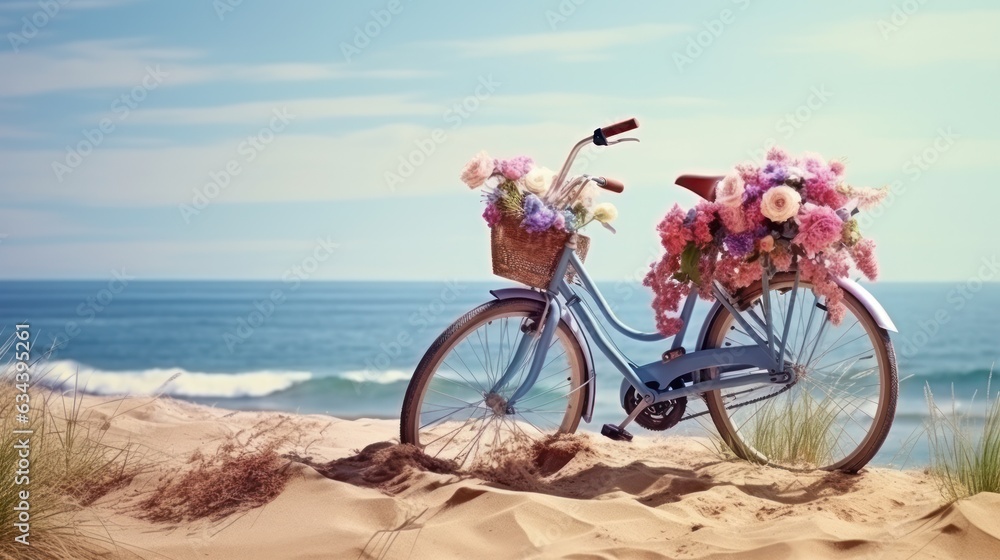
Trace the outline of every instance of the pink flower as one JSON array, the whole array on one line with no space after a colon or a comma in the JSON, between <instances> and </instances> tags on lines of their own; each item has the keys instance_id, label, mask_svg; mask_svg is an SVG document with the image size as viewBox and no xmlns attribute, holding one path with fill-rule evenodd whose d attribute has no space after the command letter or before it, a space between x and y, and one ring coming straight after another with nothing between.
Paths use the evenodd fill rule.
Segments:
<instances>
[{"instance_id":1,"label":"pink flower","mask_svg":"<svg viewBox=\"0 0 1000 560\"><path fill-rule=\"evenodd\" d=\"M844 296L843 291L835 281L825 262L807 258L799 260L799 268L801 275L801 279L811 284L814 292L819 296L824 298L824 302L831 321L835 325L839 325L845 316L847 310L843 303Z\"/></svg>"},{"instance_id":2,"label":"pink flower","mask_svg":"<svg viewBox=\"0 0 1000 560\"><path fill-rule=\"evenodd\" d=\"M746 215L741 207L721 207L719 210L719 215L726 230L732 233L743 233L748 227Z\"/></svg>"},{"instance_id":3,"label":"pink flower","mask_svg":"<svg viewBox=\"0 0 1000 560\"><path fill-rule=\"evenodd\" d=\"M658 331L666 337L677 333L683 324L680 319L672 315L678 311L682 299L687 296L691 288L690 284L682 284L673 279L673 272L680 269L679 257L668 255L652 265L651 269L644 279L643 284L654 289L654 299L652 303Z\"/></svg>"},{"instance_id":4,"label":"pink flower","mask_svg":"<svg viewBox=\"0 0 1000 560\"><path fill-rule=\"evenodd\" d=\"M494 172L494 160L488 155L486 151L481 151L472 158L466 165L461 174L461 180L471 188L474 189L482 185Z\"/></svg>"},{"instance_id":5,"label":"pink flower","mask_svg":"<svg viewBox=\"0 0 1000 560\"><path fill-rule=\"evenodd\" d=\"M715 202L725 207L737 207L741 205L745 188L744 182L739 174L729 173L717 186L715 196Z\"/></svg>"},{"instance_id":6,"label":"pink flower","mask_svg":"<svg viewBox=\"0 0 1000 560\"><path fill-rule=\"evenodd\" d=\"M761 252L768 253L774 249L775 245L773 236L767 235L759 240L759 249Z\"/></svg>"},{"instance_id":7,"label":"pink flower","mask_svg":"<svg viewBox=\"0 0 1000 560\"><path fill-rule=\"evenodd\" d=\"M788 153L783 149L776 146L772 146L768 151L766 156L766 160L771 161L778 163L785 163L790 161Z\"/></svg>"},{"instance_id":8,"label":"pink flower","mask_svg":"<svg viewBox=\"0 0 1000 560\"><path fill-rule=\"evenodd\" d=\"M497 160L496 165L497 170L508 180L515 181L526 175L533 168L533 159L527 156L520 156L505 160Z\"/></svg>"},{"instance_id":9,"label":"pink flower","mask_svg":"<svg viewBox=\"0 0 1000 560\"><path fill-rule=\"evenodd\" d=\"M482 216L485 220L490 228L498 223L502 217L502 215L500 211L496 205L491 203L487 205Z\"/></svg>"},{"instance_id":10,"label":"pink flower","mask_svg":"<svg viewBox=\"0 0 1000 560\"><path fill-rule=\"evenodd\" d=\"M772 251L770 257L772 262L778 271L788 271L792 268L793 256L789 251L785 250L779 246Z\"/></svg>"},{"instance_id":11,"label":"pink flower","mask_svg":"<svg viewBox=\"0 0 1000 560\"><path fill-rule=\"evenodd\" d=\"M761 213L770 220L776 223L784 222L795 215L799 210L801 198L798 192L791 187L785 186L777 186L766 191L762 197L761 206Z\"/></svg>"},{"instance_id":12,"label":"pink flower","mask_svg":"<svg viewBox=\"0 0 1000 560\"><path fill-rule=\"evenodd\" d=\"M806 203L796 218L799 228L797 235L793 238L793 243L800 245L805 250L808 258L826 249L832 244L839 241L842 235L843 222L833 209L826 206L821 206L810 203Z\"/></svg>"},{"instance_id":13,"label":"pink flower","mask_svg":"<svg viewBox=\"0 0 1000 560\"><path fill-rule=\"evenodd\" d=\"M694 223L690 226L692 239L697 245L702 246L712 242L713 238L711 228L711 224L716 218L717 212L720 207L716 204L703 201L696 206Z\"/></svg>"},{"instance_id":14,"label":"pink flower","mask_svg":"<svg viewBox=\"0 0 1000 560\"><path fill-rule=\"evenodd\" d=\"M879 272L878 265L874 252L875 248L875 242L870 239L863 239L853 247L852 253L852 257L858 269L867 278L872 281L876 280Z\"/></svg>"},{"instance_id":15,"label":"pink flower","mask_svg":"<svg viewBox=\"0 0 1000 560\"><path fill-rule=\"evenodd\" d=\"M680 205L675 205L659 224L657 228L660 234L661 239L661 243L668 255L680 255L687 244L692 238L690 230L685 227L686 212L681 209Z\"/></svg>"},{"instance_id":16,"label":"pink flower","mask_svg":"<svg viewBox=\"0 0 1000 560\"><path fill-rule=\"evenodd\" d=\"M552 227L556 229L561 231L565 231L566 229L565 215L561 212L556 214L556 217Z\"/></svg>"},{"instance_id":17,"label":"pink flower","mask_svg":"<svg viewBox=\"0 0 1000 560\"><path fill-rule=\"evenodd\" d=\"M831 172L838 177L842 175L845 169L844 163L840 161L832 161L829 165Z\"/></svg>"}]
</instances>

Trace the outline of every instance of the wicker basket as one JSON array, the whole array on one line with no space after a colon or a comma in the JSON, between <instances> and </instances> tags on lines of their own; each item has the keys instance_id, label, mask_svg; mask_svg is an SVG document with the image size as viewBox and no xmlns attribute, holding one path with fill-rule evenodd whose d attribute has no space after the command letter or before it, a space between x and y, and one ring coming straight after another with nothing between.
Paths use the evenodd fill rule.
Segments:
<instances>
[{"instance_id":1,"label":"wicker basket","mask_svg":"<svg viewBox=\"0 0 1000 560\"><path fill-rule=\"evenodd\" d=\"M537 288L543 289L548 287L566 243L572 234L550 230L540 233L529 233L522 228L519 219L505 216L492 228L491 236L493 274ZM585 259L589 247L590 239L582 234L577 234L576 253L581 262ZM571 267L567 272L567 281L572 281L574 272Z\"/></svg>"}]
</instances>

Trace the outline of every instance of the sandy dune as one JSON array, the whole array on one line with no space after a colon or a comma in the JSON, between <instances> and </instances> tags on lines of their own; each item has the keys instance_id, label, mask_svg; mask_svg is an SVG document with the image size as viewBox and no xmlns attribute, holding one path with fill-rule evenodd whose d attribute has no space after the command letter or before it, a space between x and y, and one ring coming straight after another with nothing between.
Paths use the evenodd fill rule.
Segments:
<instances>
[{"instance_id":1,"label":"sandy dune","mask_svg":"<svg viewBox=\"0 0 1000 560\"><path fill-rule=\"evenodd\" d=\"M141 444L159 466L88 508L80 518L97 538L115 541L119 553L148 559L423 558L730 558L774 560L782 558L1000 558L1000 495L986 493L944 508L932 480L922 473L872 469L859 476L821 473L800 474L718 459L706 443L690 438L639 439L631 444L612 442L598 436L584 436L563 442L534 461L513 462L478 477L452 471L391 443L399 429L395 421L371 420L344 421L325 416L233 412L170 400L131 399L115 403L90 398L91 414L110 419L109 438ZM228 436L263 428L283 439L282 450L300 455L285 490L268 505L221 519L174 524L154 523L135 518L135 504L171 469L183 470L195 450L210 453Z\"/></svg>"}]
</instances>

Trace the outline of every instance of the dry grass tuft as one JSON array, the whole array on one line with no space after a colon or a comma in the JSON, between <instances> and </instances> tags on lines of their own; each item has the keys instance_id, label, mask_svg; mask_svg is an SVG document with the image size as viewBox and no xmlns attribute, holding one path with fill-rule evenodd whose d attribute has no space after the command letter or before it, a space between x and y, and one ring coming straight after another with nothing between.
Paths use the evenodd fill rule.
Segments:
<instances>
[{"instance_id":1,"label":"dry grass tuft","mask_svg":"<svg viewBox=\"0 0 1000 560\"><path fill-rule=\"evenodd\" d=\"M277 453L277 443L268 443L256 447L234 438L220 446L215 454L207 457L196 451L189 462L195 466L178 478L168 476L150 496L139 503L139 517L156 522L181 522L205 518L219 520L232 514L262 506L273 500L282 492L290 475L288 468L289 462ZM256 440L260 434L255 434L249 439Z\"/></svg>"}]
</instances>

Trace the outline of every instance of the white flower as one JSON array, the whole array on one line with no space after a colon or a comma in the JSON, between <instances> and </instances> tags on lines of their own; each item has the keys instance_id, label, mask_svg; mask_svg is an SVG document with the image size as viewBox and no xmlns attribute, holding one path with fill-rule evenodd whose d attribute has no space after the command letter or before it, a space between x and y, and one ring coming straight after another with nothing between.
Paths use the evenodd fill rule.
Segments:
<instances>
[{"instance_id":1,"label":"white flower","mask_svg":"<svg viewBox=\"0 0 1000 560\"><path fill-rule=\"evenodd\" d=\"M798 213L801 203L801 197L797 191L791 187L787 186L778 186L770 189L765 192L762 198L761 205L761 213L773 222L778 223L784 222Z\"/></svg>"},{"instance_id":2,"label":"white flower","mask_svg":"<svg viewBox=\"0 0 1000 560\"><path fill-rule=\"evenodd\" d=\"M494 172L494 159L490 157L486 151L481 151L472 158L465 166L461 174L461 180L472 189L474 189L482 185Z\"/></svg>"},{"instance_id":3,"label":"white flower","mask_svg":"<svg viewBox=\"0 0 1000 560\"><path fill-rule=\"evenodd\" d=\"M553 171L545 167L533 167L522 179L525 189L532 193L540 196L546 192L550 187L555 175Z\"/></svg>"},{"instance_id":4,"label":"white flower","mask_svg":"<svg viewBox=\"0 0 1000 560\"><path fill-rule=\"evenodd\" d=\"M615 206L611 203L605 202L596 205L593 210L593 219L604 224L608 224L614 221L618 216L618 212Z\"/></svg>"},{"instance_id":5,"label":"white flower","mask_svg":"<svg viewBox=\"0 0 1000 560\"><path fill-rule=\"evenodd\" d=\"M727 207L739 207L742 203L742 199L745 189L744 182L739 174L731 173L724 178L718 185L716 189L715 202Z\"/></svg>"},{"instance_id":6,"label":"white flower","mask_svg":"<svg viewBox=\"0 0 1000 560\"><path fill-rule=\"evenodd\" d=\"M787 168L788 180L794 182L803 181L812 177L811 173L799 167L795 166L791 166Z\"/></svg>"}]
</instances>

